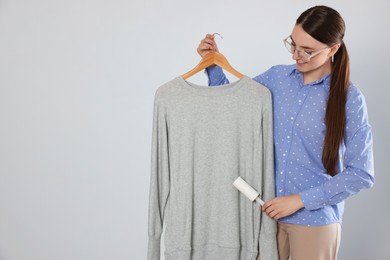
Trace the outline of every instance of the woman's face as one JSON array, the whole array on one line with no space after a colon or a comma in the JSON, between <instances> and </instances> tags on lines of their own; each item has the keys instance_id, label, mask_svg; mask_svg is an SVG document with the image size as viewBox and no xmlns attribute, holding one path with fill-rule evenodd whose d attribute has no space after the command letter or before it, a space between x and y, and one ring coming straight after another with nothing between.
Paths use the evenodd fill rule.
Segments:
<instances>
[{"instance_id":1,"label":"woman's face","mask_svg":"<svg viewBox=\"0 0 390 260\"><path fill-rule=\"evenodd\" d=\"M295 25L291 34L291 40L292 44L295 48L295 50L292 57L296 62L298 70L302 72L308 72L319 69L323 67L330 72L330 68L331 48L323 43L315 39L303 30L302 25Z\"/></svg>"}]
</instances>

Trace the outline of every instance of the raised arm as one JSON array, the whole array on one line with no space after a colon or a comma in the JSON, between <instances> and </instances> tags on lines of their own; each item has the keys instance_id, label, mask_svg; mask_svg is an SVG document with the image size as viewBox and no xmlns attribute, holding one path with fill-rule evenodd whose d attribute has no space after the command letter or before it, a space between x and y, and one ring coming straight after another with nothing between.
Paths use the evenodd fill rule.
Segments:
<instances>
[{"instance_id":1,"label":"raised arm","mask_svg":"<svg viewBox=\"0 0 390 260\"><path fill-rule=\"evenodd\" d=\"M206 69L206 73L209 79L208 84L210 86L215 86L229 83L229 81L226 77L222 69L218 66L214 66ZM197 51L200 56L203 57L207 54L213 51L217 51L218 53L218 47L215 41L215 36L211 34L207 34L204 39L202 39L198 46Z\"/></svg>"}]
</instances>

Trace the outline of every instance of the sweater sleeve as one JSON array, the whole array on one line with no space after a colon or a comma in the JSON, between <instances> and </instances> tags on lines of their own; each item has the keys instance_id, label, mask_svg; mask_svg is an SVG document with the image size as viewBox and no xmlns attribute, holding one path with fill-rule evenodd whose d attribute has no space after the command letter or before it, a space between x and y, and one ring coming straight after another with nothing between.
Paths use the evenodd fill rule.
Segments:
<instances>
[{"instance_id":1,"label":"sweater sleeve","mask_svg":"<svg viewBox=\"0 0 390 260\"><path fill-rule=\"evenodd\" d=\"M265 202L275 197L274 164L273 131L273 122L272 101L271 94L265 104L265 108L263 114L263 180L262 197ZM276 221L270 218L264 213L262 211L259 245L259 249L260 259L269 260L277 260L278 258L276 234L277 230Z\"/></svg>"},{"instance_id":2,"label":"sweater sleeve","mask_svg":"<svg viewBox=\"0 0 390 260\"><path fill-rule=\"evenodd\" d=\"M149 208L148 231L149 240L148 245L148 253L147 260L160 260L160 240L163 228L164 213L169 194L170 182L168 148L168 136L166 115L165 110L157 91L156 93L154 104L152 140L151 163L150 188L149 193Z\"/></svg>"}]
</instances>

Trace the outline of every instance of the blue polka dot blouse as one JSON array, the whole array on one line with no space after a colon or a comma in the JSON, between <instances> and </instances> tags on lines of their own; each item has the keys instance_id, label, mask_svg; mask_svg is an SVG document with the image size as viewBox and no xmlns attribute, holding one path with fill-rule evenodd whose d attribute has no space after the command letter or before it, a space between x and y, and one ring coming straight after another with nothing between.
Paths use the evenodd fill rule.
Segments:
<instances>
[{"instance_id":1,"label":"blue polka dot blouse","mask_svg":"<svg viewBox=\"0 0 390 260\"><path fill-rule=\"evenodd\" d=\"M372 187L374 179L373 145L371 127L368 121L367 111L364 97L360 90L352 83L349 88L346 107L347 122L345 139L339 150L338 174L333 177L327 174L322 162L322 153L325 134L325 127L324 118L329 91L330 75L325 75L322 79L303 85L303 75L297 69L295 65L280 65L272 67L264 73L253 78L256 81L270 89L273 99L275 170L276 196L285 196L293 194L300 194L305 207L295 213L278 221L307 226L314 226L341 223L344 209L344 200L363 189ZM229 82L220 67L207 68L210 86L225 84Z\"/></svg>"}]
</instances>

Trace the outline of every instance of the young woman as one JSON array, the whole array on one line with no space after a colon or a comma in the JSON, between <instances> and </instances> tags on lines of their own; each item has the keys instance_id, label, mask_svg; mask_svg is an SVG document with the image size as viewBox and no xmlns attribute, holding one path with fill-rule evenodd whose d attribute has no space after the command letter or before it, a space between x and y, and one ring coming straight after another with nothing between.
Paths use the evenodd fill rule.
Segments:
<instances>
[{"instance_id":1,"label":"young woman","mask_svg":"<svg viewBox=\"0 0 390 260\"><path fill-rule=\"evenodd\" d=\"M301 13L290 35L283 42L296 64L274 66L253 79L270 89L273 99L276 197L265 204L262 209L268 216L278 221L278 247L280 260L286 260L290 257L294 260L336 260L340 241L340 226L344 209L344 200L363 189L372 187L374 182L372 139L371 128L368 122L366 106L363 94L349 79L349 58L343 38L345 33L345 24L338 11L326 6L315 6ZM207 69L210 85L219 85L229 83L220 67L212 67ZM211 51L218 51L213 35L208 34L199 45L197 51L202 57Z\"/></svg>"}]
</instances>

